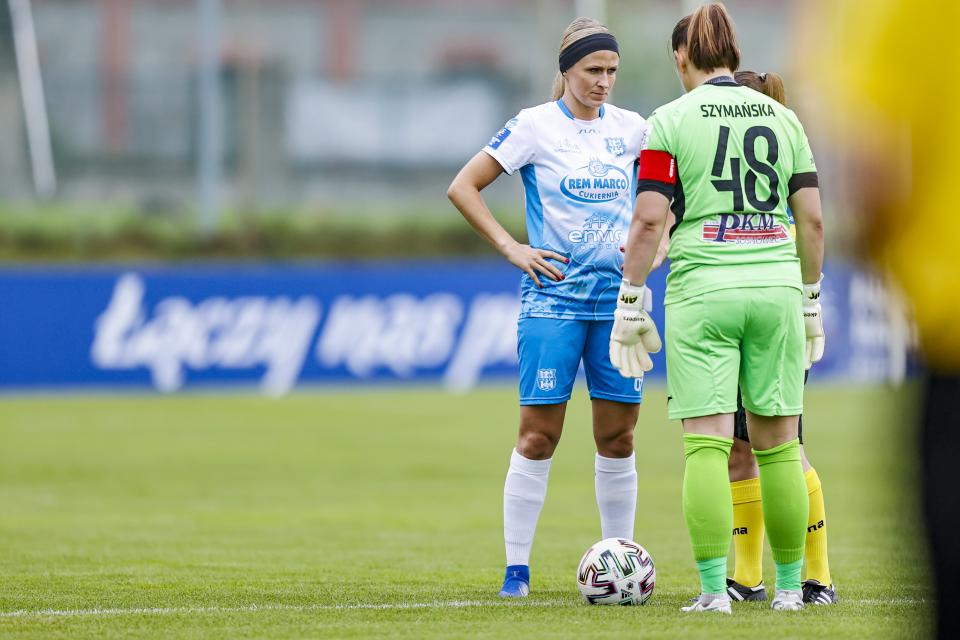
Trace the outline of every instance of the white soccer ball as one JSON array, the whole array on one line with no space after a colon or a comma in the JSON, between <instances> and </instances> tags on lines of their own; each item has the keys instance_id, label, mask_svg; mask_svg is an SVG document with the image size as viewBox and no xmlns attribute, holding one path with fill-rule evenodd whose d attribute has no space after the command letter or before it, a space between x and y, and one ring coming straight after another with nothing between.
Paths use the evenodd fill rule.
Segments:
<instances>
[{"instance_id":1,"label":"white soccer ball","mask_svg":"<svg viewBox=\"0 0 960 640\"><path fill-rule=\"evenodd\" d=\"M632 540L620 538L609 538L596 543L587 550L580 562L577 573L578 586L581 593L589 604L642 605L648 600L653 591L655 583L655 569L653 559L644 548Z\"/></svg>"}]
</instances>

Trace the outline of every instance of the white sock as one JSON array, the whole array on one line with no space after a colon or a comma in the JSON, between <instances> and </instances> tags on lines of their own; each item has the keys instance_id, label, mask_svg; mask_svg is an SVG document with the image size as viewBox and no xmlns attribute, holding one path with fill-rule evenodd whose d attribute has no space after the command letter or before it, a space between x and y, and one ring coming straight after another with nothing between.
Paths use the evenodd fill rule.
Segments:
<instances>
[{"instance_id":1,"label":"white sock","mask_svg":"<svg viewBox=\"0 0 960 640\"><path fill-rule=\"evenodd\" d=\"M595 476L596 496L601 522L602 538L619 537L632 540L634 536L634 527L637 493L637 476L634 452L628 458L608 458L597 454L595 464Z\"/></svg>"},{"instance_id":2,"label":"white sock","mask_svg":"<svg viewBox=\"0 0 960 640\"><path fill-rule=\"evenodd\" d=\"M525 458L514 449L512 454L504 488L504 535L507 565L529 565L530 552L539 515L545 500L551 459L541 460L533 460Z\"/></svg>"}]
</instances>

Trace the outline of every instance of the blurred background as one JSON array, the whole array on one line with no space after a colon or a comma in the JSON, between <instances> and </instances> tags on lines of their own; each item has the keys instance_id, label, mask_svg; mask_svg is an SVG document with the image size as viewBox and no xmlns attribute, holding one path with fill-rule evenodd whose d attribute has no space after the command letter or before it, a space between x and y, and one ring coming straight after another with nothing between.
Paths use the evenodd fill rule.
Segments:
<instances>
[{"instance_id":1,"label":"blurred background","mask_svg":"<svg viewBox=\"0 0 960 640\"><path fill-rule=\"evenodd\" d=\"M546 101L554 74L560 33L576 14L605 19L622 42L622 62L613 102L645 115L680 94L667 41L673 24L697 5L692 1L538 0L471 2L464 0L196 0L12 0L0 19L0 182L0 259L18 266L0 275L0 286L18 311L0 318L0 329L21 339L1 344L0 388L120 384L174 390L190 384L256 382L272 393L285 393L298 382L423 378L464 390L484 377L511 376L515 365L516 273L473 233L443 196L455 172L520 108ZM857 248L857 219L842 187L844 137L820 125L829 118L801 66L802 26L812 20L830 23L829 11L811 18L804 2L738 1L727 3L737 22L746 69L782 73L789 102L804 121L817 157L828 224L830 349L819 375L896 383L907 375L910 333L879 280L846 263ZM524 236L521 180L503 177L483 193L501 222L519 238ZM368 295L392 292L393 327L379 327ZM298 325L303 336L296 347L273 340L268 318ZM354 345L374 334L387 335L389 344ZM483 278L461 279L473 268L485 269ZM36 358L56 345L57 359Z\"/></svg>"},{"instance_id":2,"label":"blurred background","mask_svg":"<svg viewBox=\"0 0 960 640\"><path fill-rule=\"evenodd\" d=\"M59 203L88 208L108 206L149 214L197 213L197 180L203 144L214 145L221 197L210 223L215 224L221 211L263 214L307 210L320 214L374 215L402 209L449 216L442 194L454 171L521 107L546 101L553 78L560 33L574 15L601 15L623 42L624 62L616 90L616 103L645 115L679 93L667 45L672 24L697 3L685 1L520 0L516 1L416 0L200 0L196 2L149 0L14 0L33 9L32 25L24 19L23 30L35 30L57 187L49 194ZM29 202L34 195L9 14L3 17L2 119L9 135L3 140L0 196L11 202ZM782 70L790 82L791 26L802 2L732 2L748 67ZM490 192L493 203L515 209L521 192L517 181L503 180Z\"/></svg>"}]
</instances>

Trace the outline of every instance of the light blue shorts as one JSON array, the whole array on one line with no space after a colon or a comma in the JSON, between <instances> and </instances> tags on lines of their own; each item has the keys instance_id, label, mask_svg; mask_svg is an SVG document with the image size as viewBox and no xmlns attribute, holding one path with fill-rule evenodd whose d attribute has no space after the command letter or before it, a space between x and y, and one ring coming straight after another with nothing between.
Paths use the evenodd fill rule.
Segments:
<instances>
[{"instance_id":1,"label":"light blue shorts","mask_svg":"<svg viewBox=\"0 0 960 640\"><path fill-rule=\"evenodd\" d=\"M643 379L624 378L612 365L609 359L609 342L613 321L569 320L526 317L518 321L518 350L520 369L520 405L543 405L563 403L569 401L581 360L583 363L590 397L630 404L639 404L642 400Z\"/></svg>"}]
</instances>

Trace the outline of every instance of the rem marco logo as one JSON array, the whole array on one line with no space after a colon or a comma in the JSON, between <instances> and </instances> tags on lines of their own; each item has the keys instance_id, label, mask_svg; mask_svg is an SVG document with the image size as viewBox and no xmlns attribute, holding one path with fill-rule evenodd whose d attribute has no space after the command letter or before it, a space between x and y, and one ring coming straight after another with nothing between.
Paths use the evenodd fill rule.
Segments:
<instances>
[{"instance_id":1,"label":"rem marco logo","mask_svg":"<svg viewBox=\"0 0 960 640\"><path fill-rule=\"evenodd\" d=\"M702 227L702 240L706 242L716 242L738 244L773 244L789 241L791 238L784 226L776 222L775 217L771 214L738 214L728 213L719 215L719 219L705 220Z\"/></svg>"},{"instance_id":2,"label":"rem marco logo","mask_svg":"<svg viewBox=\"0 0 960 640\"><path fill-rule=\"evenodd\" d=\"M607 164L594 157L586 166L580 167L560 180L560 190L568 198L577 202L586 203L597 203L613 201L628 193L630 182L625 171L614 165Z\"/></svg>"}]
</instances>

